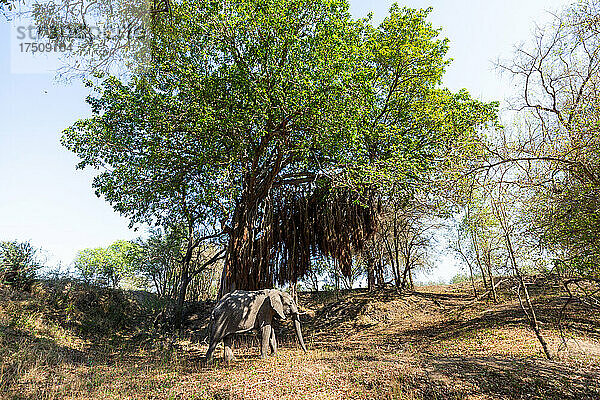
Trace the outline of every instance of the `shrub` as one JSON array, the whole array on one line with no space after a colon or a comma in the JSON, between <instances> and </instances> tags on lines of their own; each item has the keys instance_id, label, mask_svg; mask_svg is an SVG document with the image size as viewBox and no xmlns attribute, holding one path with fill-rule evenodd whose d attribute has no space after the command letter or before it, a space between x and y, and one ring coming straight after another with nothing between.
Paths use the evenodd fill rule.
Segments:
<instances>
[{"instance_id":1,"label":"shrub","mask_svg":"<svg viewBox=\"0 0 600 400\"><path fill-rule=\"evenodd\" d=\"M41 267L41 263L39 257L39 250L37 249L28 242L20 242L16 241L6 241L0 242L0 281L9 285L14 288L22 290L30 290L32 284L35 279L37 272Z\"/></svg>"},{"instance_id":2,"label":"shrub","mask_svg":"<svg viewBox=\"0 0 600 400\"><path fill-rule=\"evenodd\" d=\"M55 320L66 327L74 329L80 334L85 336L104 335L126 330L139 322L140 312L125 295L123 291L82 283L75 280L65 279L40 287L41 295Z\"/></svg>"}]
</instances>

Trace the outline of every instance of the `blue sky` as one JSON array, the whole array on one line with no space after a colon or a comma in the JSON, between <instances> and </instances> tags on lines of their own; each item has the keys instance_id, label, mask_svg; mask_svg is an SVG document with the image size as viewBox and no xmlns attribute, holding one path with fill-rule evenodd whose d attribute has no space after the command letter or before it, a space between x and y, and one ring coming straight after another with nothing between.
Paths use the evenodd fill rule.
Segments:
<instances>
[{"instance_id":1,"label":"blue sky","mask_svg":"<svg viewBox=\"0 0 600 400\"><path fill-rule=\"evenodd\" d=\"M89 109L84 100L88 92L78 83L57 83L53 73L11 73L11 56L9 48L13 33L5 22L0 23L0 240L29 240L47 253L49 264L69 264L79 249L108 245L117 239L133 239L141 234L128 229L128 221L116 214L105 201L96 197L91 188L92 173L75 170L76 158L62 147L59 142L61 131L78 119L89 115ZM415 0L398 3L411 7L420 8L431 6L435 9L430 18L433 24L443 28L443 35L451 40L449 57L454 59L445 77L445 85L454 91L465 87L474 96L483 100L502 100L514 92L510 82L499 78L492 65L493 60L510 57L513 47L528 38L536 22L540 24L549 19L548 11L555 11L571 2L562 0L509 0L497 1L475 0ZM376 23L383 19L393 1L378 1L351 0L351 12L358 17L373 11ZM451 255L441 255L436 264L438 268L429 277L434 280L449 280L459 269Z\"/></svg>"}]
</instances>

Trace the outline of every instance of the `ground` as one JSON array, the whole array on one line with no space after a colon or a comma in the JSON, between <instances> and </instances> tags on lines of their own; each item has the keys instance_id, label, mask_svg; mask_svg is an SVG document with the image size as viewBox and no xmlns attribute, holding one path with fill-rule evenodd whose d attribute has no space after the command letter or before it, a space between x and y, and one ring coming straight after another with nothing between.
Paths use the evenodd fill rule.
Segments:
<instances>
[{"instance_id":1,"label":"ground","mask_svg":"<svg viewBox=\"0 0 600 400\"><path fill-rule=\"evenodd\" d=\"M257 338L241 338L234 351L237 358L229 367L219 363L223 352L218 348L216 364L205 366L203 355L206 349L205 331L207 307L191 317L192 333L186 340L158 339L156 335L130 326L106 337L79 334L76 315L70 324L49 318L47 307L42 313L34 294L10 294L4 289L0 302L0 397L10 399L43 398L99 399L464 399L600 399L600 315L576 304L568 308L563 319L563 335L559 331L558 320L565 301L564 294L547 286L531 287L544 334L555 357L553 361L545 359L535 336L528 327L519 303L506 287L497 304L487 300L474 301L468 285L420 287L414 292L399 294L392 290L382 290L373 295L363 291L302 294L299 303L308 313L302 317L308 353L302 353L286 325L279 328L282 345L277 358L259 359Z\"/></svg>"}]
</instances>

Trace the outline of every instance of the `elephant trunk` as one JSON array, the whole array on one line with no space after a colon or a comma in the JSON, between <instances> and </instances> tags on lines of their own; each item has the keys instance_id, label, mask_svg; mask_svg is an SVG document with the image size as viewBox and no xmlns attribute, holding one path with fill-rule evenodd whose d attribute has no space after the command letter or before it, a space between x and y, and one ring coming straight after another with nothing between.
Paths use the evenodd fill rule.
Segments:
<instances>
[{"instance_id":1,"label":"elephant trunk","mask_svg":"<svg viewBox=\"0 0 600 400\"><path fill-rule=\"evenodd\" d=\"M307 352L307 350L303 339L299 317L296 313L293 319L294 324L297 337L302 348L304 352Z\"/></svg>"}]
</instances>

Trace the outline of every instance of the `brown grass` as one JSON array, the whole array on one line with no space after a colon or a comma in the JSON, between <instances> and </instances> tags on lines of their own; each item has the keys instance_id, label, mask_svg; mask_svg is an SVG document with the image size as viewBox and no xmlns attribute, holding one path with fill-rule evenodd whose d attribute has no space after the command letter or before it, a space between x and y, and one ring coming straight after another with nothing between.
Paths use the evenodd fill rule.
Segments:
<instances>
[{"instance_id":1,"label":"brown grass","mask_svg":"<svg viewBox=\"0 0 600 400\"><path fill-rule=\"evenodd\" d=\"M8 293L4 288L0 295L0 397L12 399L358 399L600 399L600 319L599 315L575 307L569 309L567 322L568 348L563 350L557 325L558 315L563 303L559 293L534 292L544 332L558 360L546 361L533 334L526 326L519 304L505 291L501 303L473 302L465 285L419 288L417 293L400 295L386 291L370 295L363 291L333 295L302 295L301 304L308 309L304 329L309 351L305 354L299 350L288 327L281 327L282 348L277 358L259 359L255 338L235 349L237 360L229 366L220 365L220 357L214 365L204 366L203 329L197 329L198 335L169 345L169 341L155 340L151 346L135 341L130 328L115 332L109 337L83 337L69 325L48 316L49 312L34 295ZM196 316L196 324L204 326L205 320Z\"/></svg>"}]
</instances>

